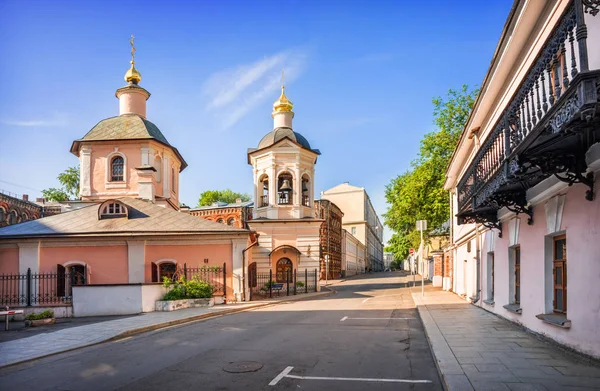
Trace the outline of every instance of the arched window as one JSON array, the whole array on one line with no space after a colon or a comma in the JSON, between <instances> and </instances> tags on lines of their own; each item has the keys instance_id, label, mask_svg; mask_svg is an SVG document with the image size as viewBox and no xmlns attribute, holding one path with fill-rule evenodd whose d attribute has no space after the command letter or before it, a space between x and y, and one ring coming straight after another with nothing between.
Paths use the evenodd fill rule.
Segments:
<instances>
[{"instance_id":1,"label":"arched window","mask_svg":"<svg viewBox=\"0 0 600 391\"><path fill-rule=\"evenodd\" d=\"M110 167L110 171L111 175L110 177L112 182L118 182L123 181L124 177L124 161L123 157L119 156L116 156L112 158Z\"/></svg>"},{"instance_id":2,"label":"arched window","mask_svg":"<svg viewBox=\"0 0 600 391\"><path fill-rule=\"evenodd\" d=\"M25 213L23 213L21 217L21 221L24 222L28 221L29 219L28 215Z\"/></svg>"},{"instance_id":3,"label":"arched window","mask_svg":"<svg viewBox=\"0 0 600 391\"><path fill-rule=\"evenodd\" d=\"M262 207L270 205L269 204L269 179L267 175L263 174L259 179L258 187L259 185L258 194L259 194L258 207Z\"/></svg>"},{"instance_id":4,"label":"arched window","mask_svg":"<svg viewBox=\"0 0 600 391\"><path fill-rule=\"evenodd\" d=\"M176 179L175 172L176 172L174 167L172 167L171 170L171 178L172 182L171 184L172 188L172 192L175 193L176 193Z\"/></svg>"},{"instance_id":5,"label":"arched window","mask_svg":"<svg viewBox=\"0 0 600 391\"><path fill-rule=\"evenodd\" d=\"M155 156L154 163L154 167L156 171L155 174L156 181L157 183L161 183L162 171L162 158L161 160L160 156Z\"/></svg>"},{"instance_id":6,"label":"arched window","mask_svg":"<svg viewBox=\"0 0 600 391\"><path fill-rule=\"evenodd\" d=\"M109 200L101 204L99 208L99 219L111 218L126 217L128 216L128 212L126 206L119 201Z\"/></svg>"},{"instance_id":7,"label":"arched window","mask_svg":"<svg viewBox=\"0 0 600 391\"><path fill-rule=\"evenodd\" d=\"M159 265L159 282L162 282L163 278L167 277L172 280L177 270L176 264L174 263L168 262L164 262Z\"/></svg>"},{"instance_id":8,"label":"arched window","mask_svg":"<svg viewBox=\"0 0 600 391\"><path fill-rule=\"evenodd\" d=\"M18 216L16 211L13 211L9 213L8 220L8 225L10 225L17 224L18 220Z\"/></svg>"},{"instance_id":9,"label":"arched window","mask_svg":"<svg viewBox=\"0 0 600 391\"><path fill-rule=\"evenodd\" d=\"M276 268L276 282L281 283L289 282L293 280L292 272L293 268L293 265L290 259L286 258L282 258L277 261Z\"/></svg>"},{"instance_id":10,"label":"arched window","mask_svg":"<svg viewBox=\"0 0 600 391\"><path fill-rule=\"evenodd\" d=\"M0 225L1 227L6 218L6 212L3 207L2 209L0 206Z\"/></svg>"},{"instance_id":11,"label":"arched window","mask_svg":"<svg viewBox=\"0 0 600 391\"><path fill-rule=\"evenodd\" d=\"M87 283L86 269L87 268L83 265L76 264L78 265L73 265L69 267L69 271L71 283L71 286L84 285Z\"/></svg>"},{"instance_id":12,"label":"arched window","mask_svg":"<svg viewBox=\"0 0 600 391\"><path fill-rule=\"evenodd\" d=\"M217 221L217 223L224 224L224 220L221 218L220 217Z\"/></svg>"},{"instance_id":13,"label":"arched window","mask_svg":"<svg viewBox=\"0 0 600 391\"><path fill-rule=\"evenodd\" d=\"M279 175L278 180L278 204L283 205L291 205L293 202L293 178L291 174L287 172L284 172Z\"/></svg>"},{"instance_id":14,"label":"arched window","mask_svg":"<svg viewBox=\"0 0 600 391\"><path fill-rule=\"evenodd\" d=\"M303 174L302 179L302 205L305 206L310 207L310 181L308 176Z\"/></svg>"},{"instance_id":15,"label":"arched window","mask_svg":"<svg viewBox=\"0 0 600 391\"><path fill-rule=\"evenodd\" d=\"M232 228L235 224L235 219L233 218L229 218L227 221L227 225L230 226L232 226Z\"/></svg>"}]
</instances>

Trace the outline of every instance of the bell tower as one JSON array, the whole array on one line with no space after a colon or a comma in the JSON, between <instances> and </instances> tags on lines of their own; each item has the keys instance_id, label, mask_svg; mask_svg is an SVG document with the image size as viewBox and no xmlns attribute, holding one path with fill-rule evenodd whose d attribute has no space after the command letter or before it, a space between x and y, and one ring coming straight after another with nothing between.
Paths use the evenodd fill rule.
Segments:
<instances>
[{"instance_id":1,"label":"bell tower","mask_svg":"<svg viewBox=\"0 0 600 391\"><path fill-rule=\"evenodd\" d=\"M299 219L315 217L314 204L314 166L320 153L317 149L312 149L306 138L292 129L293 105L285 94L285 88L282 84L280 97L274 102L272 115L274 122L274 130L262 138L257 148L248 149L248 163L253 166L254 180L254 218L279 219Z\"/></svg>"}]
</instances>

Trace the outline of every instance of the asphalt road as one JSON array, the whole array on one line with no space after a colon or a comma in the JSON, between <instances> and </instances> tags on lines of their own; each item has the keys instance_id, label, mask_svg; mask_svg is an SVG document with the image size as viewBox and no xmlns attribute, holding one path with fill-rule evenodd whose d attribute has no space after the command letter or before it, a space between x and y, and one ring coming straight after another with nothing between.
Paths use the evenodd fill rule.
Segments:
<instances>
[{"instance_id":1,"label":"asphalt road","mask_svg":"<svg viewBox=\"0 0 600 391\"><path fill-rule=\"evenodd\" d=\"M407 278L397 273L376 273L363 278L350 280L335 286L336 293L319 299L286 303L159 330L10 367L0 370L0 389L5 390L164 390L168 389L199 390L442 390L439 379L423 329L409 291L403 283Z\"/></svg>"}]
</instances>

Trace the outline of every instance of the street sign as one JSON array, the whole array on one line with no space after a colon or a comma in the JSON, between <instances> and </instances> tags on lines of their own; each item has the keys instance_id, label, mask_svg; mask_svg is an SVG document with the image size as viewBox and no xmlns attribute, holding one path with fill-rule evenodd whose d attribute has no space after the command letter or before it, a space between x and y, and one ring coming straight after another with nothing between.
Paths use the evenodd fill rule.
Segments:
<instances>
[{"instance_id":1,"label":"street sign","mask_svg":"<svg viewBox=\"0 0 600 391\"><path fill-rule=\"evenodd\" d=\"M416 223L416 230L420 231L424 231L427 230L427 221L425 220L418 220Z\"/></svg>"},{"instance_id":2,"label":"street sign","mask_svg":"<svg viewBox=\"0 0 600 391\"><path fill-rule=\"evenodd\" d=\"M410 248L409 250L409 254L412 255L415 253L415 249L414 248Z\"/></svg>"}]
</instances>

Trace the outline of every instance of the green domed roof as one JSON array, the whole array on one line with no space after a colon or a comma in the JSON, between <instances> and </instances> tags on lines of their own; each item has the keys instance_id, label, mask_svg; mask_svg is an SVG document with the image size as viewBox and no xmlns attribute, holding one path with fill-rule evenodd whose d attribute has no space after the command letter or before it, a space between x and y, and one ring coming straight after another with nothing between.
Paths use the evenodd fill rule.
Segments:
<instances>
[{"instance_id":1,"label":"green domed roof","mask_svg":"<svg viewBox=\"0 0 600 391\"><path fill-rule=\"evenodd\" d=\"M78 156L79 143L89 141L129 140L139 140L150 139L155 140L173 149L182 162L181 170L188 166L187 164L176 148L169 143L166 138L155 124L136 114L126 114L108 118L97 123L83 138L74 141L71 148L71 152Z\"/></svg>"}]
</instances>

